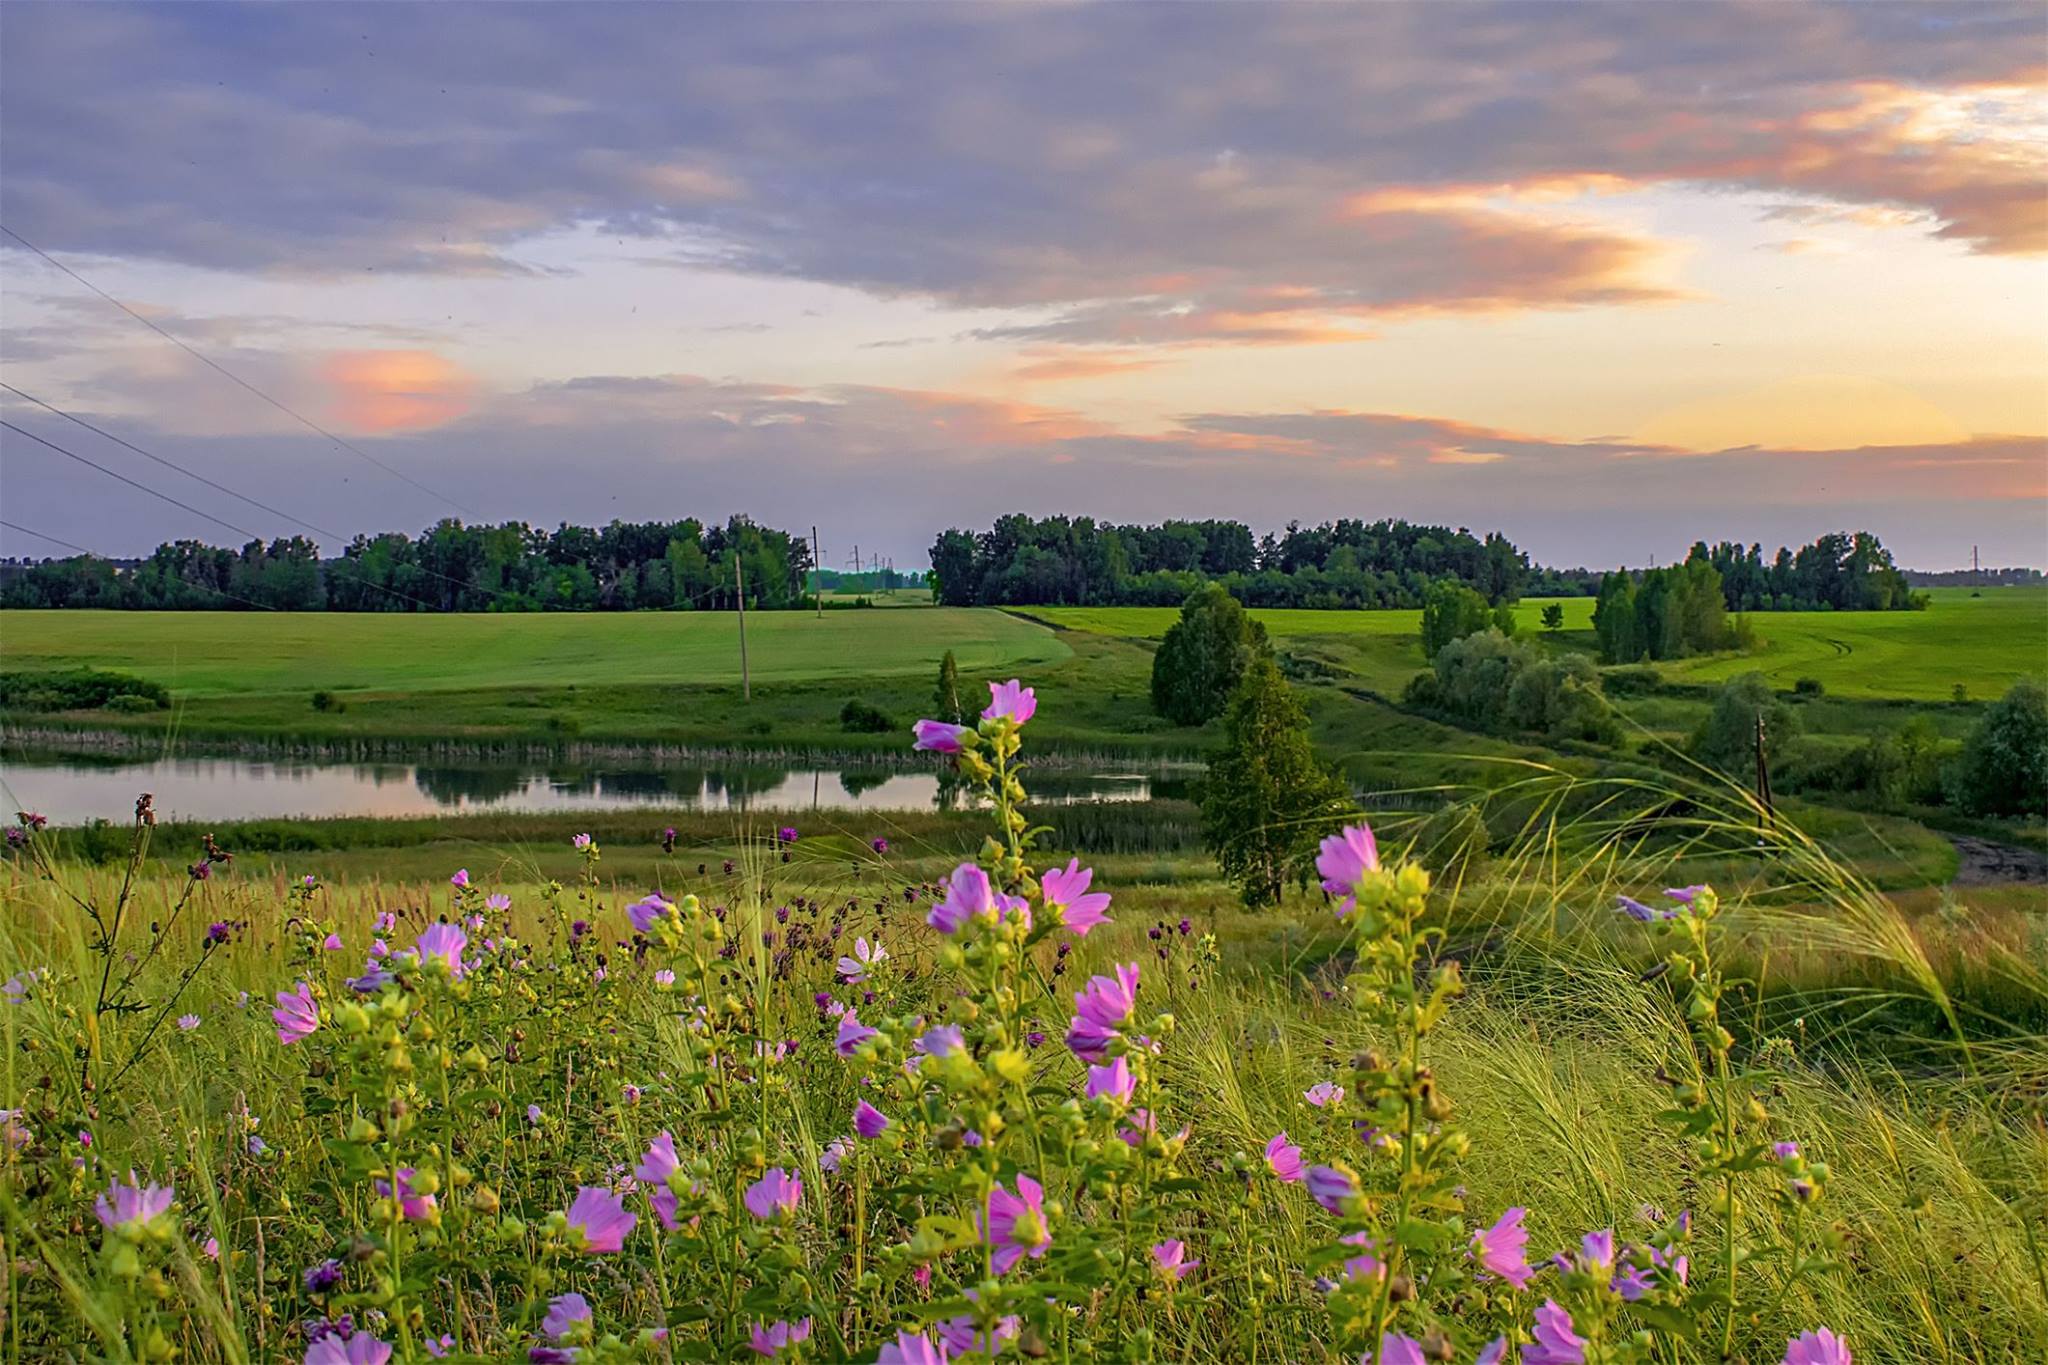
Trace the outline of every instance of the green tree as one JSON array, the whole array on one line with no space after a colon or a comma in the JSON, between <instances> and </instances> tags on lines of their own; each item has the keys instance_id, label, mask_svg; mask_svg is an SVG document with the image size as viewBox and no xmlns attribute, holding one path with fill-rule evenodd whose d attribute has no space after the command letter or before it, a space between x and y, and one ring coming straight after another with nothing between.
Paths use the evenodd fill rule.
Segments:
<instances>
[{"instance_id":1,"label":"green tree","mask_svg":"<svg viewBox=\"0 0 2048 1365\"><path fill-rule=\"evenodd\" d=\"M953 651L949 649L945 652L940 665L934 696L934 718L951 723L957 724L962 722L962 708L959 695L957 663Z\"/></svg>"},{"instance_id":2,"label":"green tree","mask_svg":"<svg viewBox=\"0 0 2048 1365\"><path fill-rule=\"evenodd\" d=\"M1954 771L1951 783L1956 803L1971 813L1999 815L2048 815L2048 692L2039 681L2029 680L2016 683L1999 702L1992 706L1969 735Z\"/></svg>"},{"instance_id":3,"label":"green tree","mask_svg":"<svg viewBox=\"0 0 2048 1365\"><path fill-rule=\"evenodd\" d=\"M1603 577L1593 616L1593 622L1602 661L1611 664L1633 663L1645 656L1645 650L1636 612L1636 589L1634 579L1625 569Z\"/></svg>"},{"instance_id":4,"label":"green tree","mask_svg":"<svg viewBox=\"0 0 2048 1365\"><path fill-rule=\"evenodd\" d=\"M1307 714L1270 657L1262 655L1251 663L1228 705L1225 747L1210 764L1202 805L1205 840L1227 878L1238 886L1246 905L1254 907L1277 902L1288 878L1307 879L1320 835L1348 804L1346 789L1317 760L1310 738Z\"/></svg>"},{"instance_id":5,"label":"green tree","mask_svg":"<svg viewBox=\"0 0 2048 1365\"><path fill-rule=\"evenodd\" d=\"M1541 612L1541 625L1546 631L1553 632L1561 631L1564 625L1564 610L1561 604L1553 602L1545 605Z\"/></svg>"},{"instance_id":6,"label":"green tree","mask_svg":"<svg viewBox=\"0 0 2048 1365\"><path fill-rule=\"evenodd\" d=\"M1422 611L1421 636L1425 657L1433 659L1444 646L1455 640L1498 626L1484 596L1461 583L1450 579L1441 579L1431 585L1426 594Z\"/></svg>"},{"instance_id":7,"label":"green tree","mask_svg":"<svg viewBox=\"0 0 2048 1365\"><path fill-rule=\"evenodd\" d=\"M1799 714L1772 689L1761 673L1751 672L1728 681L1717 696L1708 717L1692 735L1689 748L1694 758L1731 775L1748 776L1754 772L1757 721L1761 716L1765 727L1765 762L1776 764L1799 733Z\"/></svg>"},{"instance_id":8,"label":"green tree","mask_svg":"<svg viewBox=\"0 0 2048 1365\"><path fill-rule=\"evenodd\" d=\"M1182 608L1180 620L1168 630L1154 658L1151 687L1154 710L1180 725L1200 725L1222 713L1251 662L1269 653L1266 632L1223 587L1209 583L1188 596Z\"/></svg>"}]
</instances>

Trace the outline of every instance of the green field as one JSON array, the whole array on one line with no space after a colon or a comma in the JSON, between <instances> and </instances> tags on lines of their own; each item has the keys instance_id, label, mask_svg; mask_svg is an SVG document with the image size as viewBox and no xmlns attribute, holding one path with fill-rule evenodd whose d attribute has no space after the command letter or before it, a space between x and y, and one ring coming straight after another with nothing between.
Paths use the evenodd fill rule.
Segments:
<instances>
[{"instance_id":1,"label":"green field","mask_svg":"<svg viewBox=\"0 0 2048 1365\"><path fill-rule=\"evenodd\" d=\"M360 615L339 613L0 611L0 668L26 669L90 666L132 672L193 698L333 691L465 691L470 689L647 683L736 684L741 678L737 616L731 613ZM944 650L954 650L962 670L1027 670L1067 659L1072 652L1047 629L996 611L940 608L917 612L757 612L747 618L750 674L757 683L927 673Z\"/></svg>"}]
</instances>

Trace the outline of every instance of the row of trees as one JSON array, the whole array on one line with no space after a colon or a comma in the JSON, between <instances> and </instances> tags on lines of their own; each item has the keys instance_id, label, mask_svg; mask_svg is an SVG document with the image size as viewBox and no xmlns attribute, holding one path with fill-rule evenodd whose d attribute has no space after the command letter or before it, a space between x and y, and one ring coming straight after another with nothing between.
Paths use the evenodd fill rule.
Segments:
<instances>
[{"instance_id":1,"label":"row of trees","mask_svg":"<svg viewBox=\"0 0 2048 1365\"><path fill-rule=\"evenodd\" d=\"M1795 551L1782 546L1766 564L1760 544L1743 545L1725 541L1709 547L1705 542L1694 543L1687 562L1706 561L1719 573L1725 608L1732 613L1765 610L1904 610L1925 608L1926 598L1911 591L1906 578L1874 534L1862 532L1826 534Z\"/></svg>"},{"instance_id":2,"label":"row of trees","mask_svg":"<svg viewBox=\"0 0 2048 1365\"><path fill-rule=\"evenodd\" d=\"M1206 582L1218 583L1246 605L1266 607L1353 608L1417 607L1432 582L1447 578L1467 584L1493 604L1517 600L1531 571L1527 555L1501 536L1391 520L1370 523L1345 519L1310 528L1291 523L1284 534L1255 538L1248 525L1232 521L1171 521L1155 526L1122 526L1083 517L1009 515L980 535L953 528L939 535L931 551L934 595L947 605L1178 605Z\"/></svg>"},{"instance_id":3,"label":"row of trees","mask_svg":"<svg viewBox=\"0 0 2048 1365\"><path fill-rule=\"evenodd\" d=\"M599 529L564 524L549 532L517 521L477 527L446 519L413 538L398 532L357 538L335 559L321 560L316 544L302 537L252 541L237 551L187 540L162 545L141 564L128 568L91 555L49 561L12 573L0 590L0 604L12 607L94 607L173 610L261 608L366 612L692 609L730 610L736 605L735 560L750 608L783 609L807 604L811 551L806 540L735 517L720 527L691 520L612 524Z\"/></svg>"},{"instance_id":4,"label":"row of trees","mask_svg":"<svg viewBox=\"0 0 2048 1365\"><path fill-rule=\"evenodd\" d=\"M1612 663L1668 659L1736 647L1742 632L1730 625L1720 573L1708 559L1695 557L1682 564L1635 574L1624 570L1603 577L1592 620L1602 662Z\"/></svg>"}]
</instances>

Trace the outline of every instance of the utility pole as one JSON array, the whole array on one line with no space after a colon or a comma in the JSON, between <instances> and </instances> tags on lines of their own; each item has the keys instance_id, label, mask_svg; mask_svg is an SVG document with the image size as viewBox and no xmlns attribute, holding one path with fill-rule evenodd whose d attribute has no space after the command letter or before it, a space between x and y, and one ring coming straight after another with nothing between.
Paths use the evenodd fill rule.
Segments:
<instances>
[{"instance_id":1,"label":"utility pole","mask_svg":"<svg viewBox=\"0 0 2048 1365\"><path fill-rule=\"evenodd\" d=\"M750 702L751 694L745 631L745 612L743 574L739 549L734 546L734 562L739 634L739 647L743 687L743 700Z\"/></svg>"},{"instance_id":2,"label":"utility pole","mask_svg":"<svg viewBox=\"0 0 2048 1365\"><path fill-rule=\"evenodd\" d=\"M812 527L814 601L817 609L817 618L822 620L822 562L819 555L817 526Z\"/></svg>"},{"instance_id":3,"label":"utility pole","mask_svg":"<svg viewBox=\"0 0 2048 1365\"><path fill-rule=\"evenodd\" d=\"M1774 806L1766 757L1766 721L1761 711L1756 715L1754 736L1756 775L1756 797L1764 813L1766 829L1774 829L1775 821Z\"/></svg>"}]
</instances>

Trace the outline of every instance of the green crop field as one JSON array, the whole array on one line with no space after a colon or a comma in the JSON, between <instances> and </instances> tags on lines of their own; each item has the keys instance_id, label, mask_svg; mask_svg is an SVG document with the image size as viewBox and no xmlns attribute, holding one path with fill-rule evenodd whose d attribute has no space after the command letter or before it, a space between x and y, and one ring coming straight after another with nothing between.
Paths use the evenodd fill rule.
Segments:
<instances>
[{"instance_id":1,"label":"green crop field","mask_svg":"<svg viewBox=\"0 0 2048 1365\"><path fill-rule=\"evenodd\" d=\"M463 691L482 688L648 683L733 684L740 680L737 617L730 613L359 615L339 613L0 611L0 668L27 669L93 666L137 674L195 698L334 691ZM992 610L941 609L920 610L751 613L746 630L752 678L763 682L923 674L950 648L963 670L1028 669L1068 659L1071 650L1044 627Z\"/></svg>"}]
</instances>

